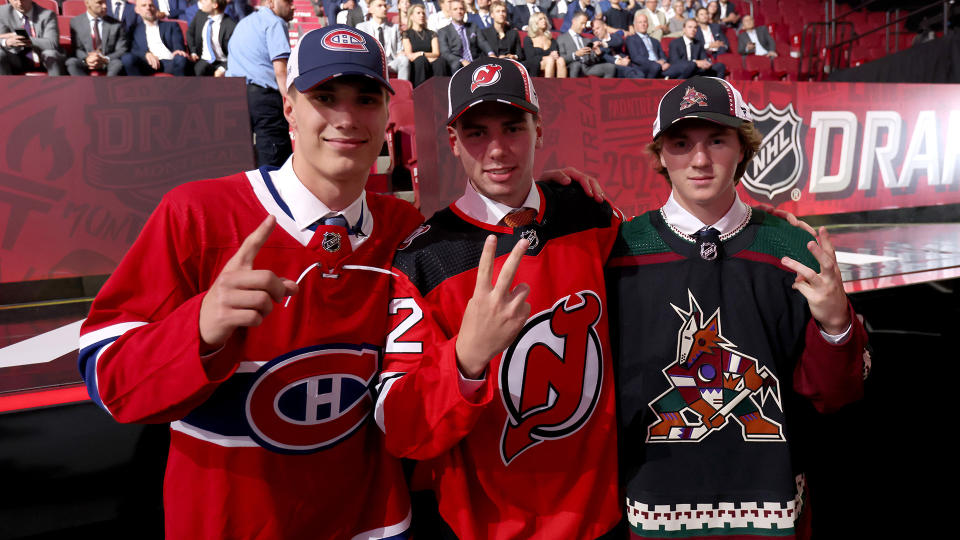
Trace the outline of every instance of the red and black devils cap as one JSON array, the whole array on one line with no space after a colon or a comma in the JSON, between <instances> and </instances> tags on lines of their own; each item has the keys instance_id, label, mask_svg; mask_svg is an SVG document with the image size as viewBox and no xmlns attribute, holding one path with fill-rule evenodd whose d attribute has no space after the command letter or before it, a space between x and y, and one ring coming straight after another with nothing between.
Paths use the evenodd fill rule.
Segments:
<instances>
[{"instance_id":1,"label":"red and black devils cap","mask_svg":"<svg viewBox=\"0 0 960 540\"><path fill-rule=\"evenodd\" d=\"M467 109L483 102L495 101L515 106L533 114L539 113L539 103L530 75L521 63L511 59L487 57L475 61L457 71L449 81L448 92L448 125L452 125Z\"/></svg>"}]
</instances>

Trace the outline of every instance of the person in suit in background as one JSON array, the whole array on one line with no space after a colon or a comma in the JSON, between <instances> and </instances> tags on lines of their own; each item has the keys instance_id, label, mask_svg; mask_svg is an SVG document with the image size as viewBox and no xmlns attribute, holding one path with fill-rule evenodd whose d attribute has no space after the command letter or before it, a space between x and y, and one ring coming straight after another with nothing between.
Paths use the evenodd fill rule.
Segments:
<instances>
[{"instance_id":1,"label":"person in suit in background","mask_svg":"<svg viewBox=\"0 0 960 540\"><path fill-rule=\"evenodd\" d=\"M132 76L149 75L158 72L166 73L177 76L184 76L190 59L185 49L182 31L177 23L159 20L156 5L150 0L137 0L136 11L140 19L138 23L132 30L130 51L122 55L122 61L127 74Z\"/></svg>"},{"instance_id":2,"label":"person in suit in background","mask_svg":"<svg viewBox=\"0 0 960 540\"><path fill-rule=\"evenodd\" d=\"M521 60L522 52L519 32L514 28L510 27L507 17L507 7L501 0L494 0L491 5L491 12L494 23L493 27L481 29L479 39L481 47L488 56Z\"/></svg>"},{"instance_id":3,"label":"person in suit in background","mask_svg":"<svg viewBox=\"0 0 960 540\"><path fill-rule=\"evenodd\" d=\"M130 32L139 20L135 10L135 5L130 3L125 0L107 0L107 9L110 15L115 19L121 22L128 41Z\"/></svg>"},{"instance_id":4,"label":"person in suit in background","mask_svg":"<svg viewBox=\"0 0 960 540\"><path fill-rule=\"evenodd\" d=\"M591 21L595 14L597 8L593 5L592 0L576 0L568 4L564 20L560 29L561 35L569 31L575 14L583 12L586 16L586 21Z\"/></svg>"},{"instance_id":5,"label":"person in suit in background","mask_svg":"<svg viewBox=\"0 0 960 540\"><path fill-rule=\"evenodd\" d=\"M9 4L0 6L0 75L10 75L19 74L41 67L46 69L48 75L55 76L66 75L63 53L59 49L59 33L56 13L35 4L30 0L9 0Z\"/></svg>"},{"instance_id":6,"label":"person in suit in background","mask_svg":"<svg viewBox=\"0 0 960 540\"><path fill-rule=\"evenodd\" d=\"M440 55L439 43L436 33L426 28L426 16L424 6L420 4L412 4L408 10L409 28L403 32L403 51L411 66L411 82L414 88L418 86L434 75L445 75L447 68L447 63Z\"/></svg>"},{"instance_id":7,"label":"person in suit in background","mask_svg":"<svg viewBox=\"0 0 960 540\"><path fill-rule=\"evenodd\" d=\"M568 31L559 35L557 39L560 54L567 63L569 77L574 78L582 76L596 76L606 78L613 78L616 74L616 65L602 61L602 57L595 52L588 41L581 34L586 26L587 18L587 13L582 11L576 13L571 19L571 24Z\"/></svg>"},{"instance_id":8,"label":"person in suit in background","mask_svg":"<svg viewBox=\"0 0 960 540\"><path fill-rule=\"evenodd\" d=\"M452 19L450 12L449 0L440 0L439 5L439 10L432 14L429 14L427 18L427 27L431 30L435 32L451 23Z\"/></svg>"},{"instance_id":9,"label":"person in suit in background","mask_svg":"<svg viewBox=\"0 0 960 540\"><path fill-rule=\"evenodd\" d=\"M709 22L709 15L706 8L699 8L696 13L696 21L698 25L697 38L704 46L708 54L715 55L723 54L729 52L730 46L724 33L723 27L719 24Z\"/></svg>"},{"instance_id":10,"label":"person in suit in background","mask_svg":"<svg viewBox=\"0 0 960 540\"><path fill-rule=\"evenodd\" d=\"M698 38L698 25L696 20L688 19L685 23L682 37L671 41L669 47L669 63L675 65L684 70L692 70L692 75L702 75L723 78L726 73L725 65L721 63L713 63L709 60L702 42Z\"/></svg>"},{"instance_id":11,"label":"person in suit in background","mask_svg":"<svg viewBox=\"0 0 960 540\"><path fill-rule=\"evenodd\" d=\"M565 59L560 56L557 41L553 39L546 13L540 12L530 17L528 34L524 39L523 43L524 59L523 64L532 76L567 78L568 73Z\"/></svg>"},{"instance_id":12,"label":"person in suit in background","mask_svg":"<svg viewBox=\"0 0 960 540\"><path fill-rule=\"evenodd\" d=\"M450 73L454 73L459 69L485 54L479 43L479 35L476 27L465 20L465 8L463 0L448 0L452 23L440 29L437 33L441 55L449 67Z\"/></svg>"},{"instance_id":13,"label":"person in suit in background","mask_svg":"<svg viewBox=\"0 0 960 540\"><path fill-rule=\"evenodd\" d=\"M388 68L397 74L398 78L410 81L410 61L403 52L403 45L401 40L399 27L387 20L387 7L386 0L370 0L368 4L370 19L359 24L357 28L377 39L383 47Z\"/></svg>"},{"instance_id":14,"label":"person in suit in background","mask_svg":"<svg viewBox=\"0 0 960 540\"><path fill-rule=\"evenodd\" d=\"M615 78L643 78L643 72L631 63L630 59L625 49L624 31L607 24L603 13L598 10L592 24L593 33L596 39L592 42L591 46L595 54L599 56L604 62L615 65Z\"/></svg>"},{"instance_id":15,"label":"person in suit in background","mask_svg":"<svg viewBox=\"0 0 960 540\"><path fill-rule=\"evenodd\" d=\"M476 0L476 13L467 13L467 21L472 23L479 29L488 28L493 25L493 20L490 11L491 0ZM520 26L513 25L518 28Z\"/></svg>"},{"instance_id":16,"label":"person in suit in background","mask_svg":"<svg viewBox=\"0 0 960 540\"><path fill-rule=\"evenodd\" d=\"M154 5L157 7L159 19L171 19L186 20L186 11L187 7L186 0L153 0Z\"/></svg>"},{"instance_id":17,"label":"person in suit in background","mask_svg":"<svg viewBox=\"0 0 960 540\"><path fill-rule=\"evenodd\" d=\"M190 55L190 60L194 62L193 71L195 76L210 76L221 77L226 74L228 55L228 45L237 24L233 19L225 15L227 0L198 0L197 4L200 10L190 23L187 34L187 44Z\"/></svg>"},{"instance_id":18,"label":"person in suit in background","mask_svg":"<svg viewBox=\"0 0 960 540\"><path fill-rule=\"evenodd\" d=\"M657 0L646 0L644 9L637 10L644 14L648 19L648 33L650 37L659 40L665 35L669 33L669 27L665 12L659 8Z\"/></svg>"},{"instance_id":19,"label":"person in suit in background","mask_svg":"<svg viewBox=\"0 0 960 540\"><path fill-rule=\"evenodd\" d=\"M635 33L626 38L627 50L632 64L642 71L644 78L658 78L662 76L669 78L688 78L695 68L695 64L689 62L685 63L671 64L665 56L660 42L647 34L649 23L648 19L642 12L636 12L634 19L634 27Z\"/></svg>"},{"instance_id":20,"label":"person in suit in background","mask_svg":"<svg viewBox=\"0 0 960 540\"><path fill-rule=\"evenodd\" d=\"M718 1L718 14L720 23L726 25L726 26L735 28L741 19L734 4L728 0Z\"/></svg>"},{"instance_id":21,"label":"person in suit in background","mask_svg":"<svg viewBox=\"0 0 960 540\"><path fill-rule=\"evenodd\" d=\"M748 14L743 17L741 22L742 28L740 34L738 34L738 53L742 55L760 55L772 58L778 56L775 50L776 44L770 35L766 26L755 27L755 22L753 16Z\"/></svg>"},{"instance_id":22,"label":"person in suit in background","mask_svg":"<svg viewBox=\"0 0 960 540\"><path fill-rule=\"evenodd\" d=\"M66 60L66 68L71 76L84 76L93 71L105 72L109 76L119 76L123 70L122 56L128 51L129 45L126 34L121 23L107 14L107 0L85 0L86 11L84 15L72 17L70 21L70 31L74 52L74 56Z\"/></svg>"},{"instance_id":23,"label":"person in suit in background","mask_svg":"<svg viewBox=\"0 0 960 540\"><path fill-rule=\"evenodd\" d=\"M549 0L526 0L525 4L517 5L514 9L511 19L511 23L514 28L524 31L528 31L529 20L534 14L542 12L546 14L549 10Z\"/></svg>"}]
</instances>

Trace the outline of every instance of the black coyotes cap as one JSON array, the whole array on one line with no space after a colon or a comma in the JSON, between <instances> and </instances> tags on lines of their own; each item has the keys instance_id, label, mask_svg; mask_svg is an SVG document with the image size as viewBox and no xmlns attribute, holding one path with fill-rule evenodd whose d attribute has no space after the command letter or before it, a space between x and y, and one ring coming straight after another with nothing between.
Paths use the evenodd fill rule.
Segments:
<instances>
[{"instance_id":1,"label":"black coyotes cap","mask_svg":"<svg viewBox=\"0 0 960 540\"><path fill-rule=\"evenodd\" d=\"M655 139L673 124L681 120L694 118L707 120L734 128L752 120L749 110L739 91L723 79L711 77L694 77L682 82L665 94L661 100L658 109L658 114L653 127L653 138Z\"/></svg>"},{"instance_id":2,"label":"black coyotes cap","mask_svg":"<svg viewBox=\"0 0 960 540\"><path fill-rule=\"evenodd\" d=\"M539 102L529 74L522 64L512 59L486 57L475 61L457 71L449 81L448 92L448 118L447 125L453 124L467 109L482 102L495 101L513 105L533 114L539 113Z\"/></svg>"}]
</instances>

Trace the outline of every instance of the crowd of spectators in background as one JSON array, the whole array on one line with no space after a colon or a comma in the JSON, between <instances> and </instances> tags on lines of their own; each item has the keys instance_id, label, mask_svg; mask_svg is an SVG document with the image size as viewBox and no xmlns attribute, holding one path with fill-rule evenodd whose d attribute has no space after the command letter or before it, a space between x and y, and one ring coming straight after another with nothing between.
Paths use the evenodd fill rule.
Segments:
<instances>
[{"instance_id":1,"label":"crowd of spectators in background","mask_svg":"<svg viewBox=\"0 0 960 540\"><path fill-rule=\"evenodd\" d=\"M481 56L516 59L535 77L563 77L674 78L706 73L723 75L723 65L715 63L716 56L735 50L742 55L777 56L776 44L766 27L757 27L751 14L742 14L731 0L569 0L310 0L322 21L353 25L382 42L392 74L417 86L434 75L448 75ZM57 14L30 0L11 0L0 8L0 75L45 70L51 75L84 75L95 73L110 75L150 75L154 73L205 76L241 75L230 71L231 39L240 20L260 9L273 10L273 2L291 0L258 0L262 5L252 6L245 0L136 0L135 5L122 0L84 0L88 11L69 20L72 52L68 58L58 45ZM741 29L736 43L729 43L726 28ZM275 17L285 26L292 16L292 3L285 16ZM185 33L176 22L189 23ZM684 45L666 44L665 38Z\"/></svg>"}]
</instances>

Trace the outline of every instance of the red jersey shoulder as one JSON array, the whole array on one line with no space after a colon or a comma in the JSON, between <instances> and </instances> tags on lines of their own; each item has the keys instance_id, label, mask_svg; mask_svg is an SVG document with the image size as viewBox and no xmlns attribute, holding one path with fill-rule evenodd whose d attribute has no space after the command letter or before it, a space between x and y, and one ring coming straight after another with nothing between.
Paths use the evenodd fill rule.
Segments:
<instances>
[{"instance_id":1,"label":"red jersey shoulder","mask_svg":"<svg viewBox=\"0 0 960 540\"><path fill-rule=\"evenodd\" d=\"M367 192L367 203L376 223L382 224L377 229L375 236L383 235L384 239L388 238L392 246L397 246L407 238L412 231L424 221L422 215L413 205L408 202L389 195Z\"/></svg>"}]
</instances>

